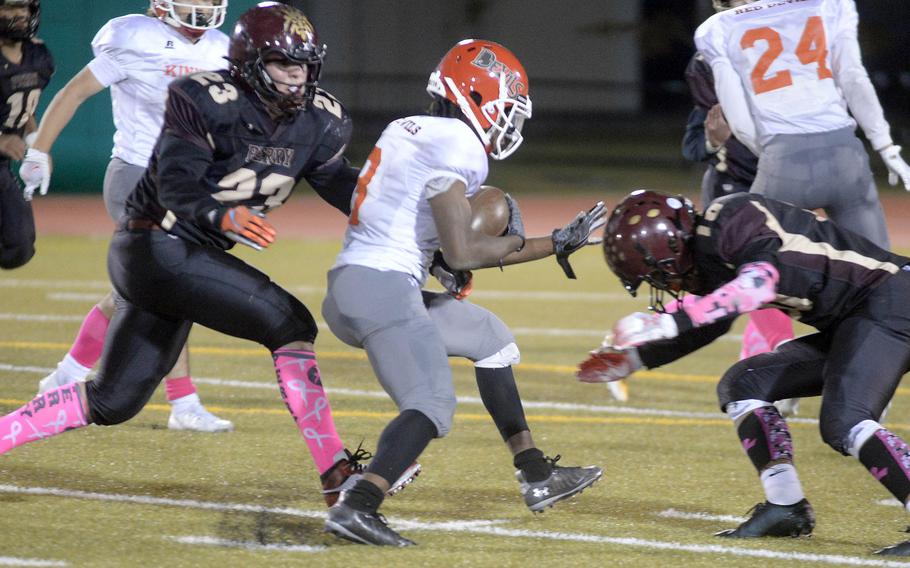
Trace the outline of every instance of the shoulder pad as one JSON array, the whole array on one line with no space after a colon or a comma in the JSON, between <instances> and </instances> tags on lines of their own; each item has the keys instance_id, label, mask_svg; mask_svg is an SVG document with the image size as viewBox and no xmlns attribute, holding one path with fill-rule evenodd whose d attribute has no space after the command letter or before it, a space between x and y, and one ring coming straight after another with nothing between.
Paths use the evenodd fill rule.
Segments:
<instances>
[{"instance_id":1,"label":"shoulder pad","mask_svg":"<svg viewBox=\"0 0 910 568\"><path fill-rule=\"evenodd\" d=\"M312 108L318 113L326 116L329 121L349 121L351 120L345 108L340 101L328 92L322 89L317 87L314 96L312 103Z\"/></svg>"},{"instance_id":2,"label":"shoulder pad","mask_svg":"<svg viewBox=\"0 0 910 568\"><path fill-rule=\"evenodd\" d=\"M132 14L111 19L97 32L91 43L94 52L105 51L113 49L122 50L133 50L140 46L135 45L135 35L151 28L159 21L149 17L138 14Z\"/></svg>"},{"instance_id":3,"label":"shoulder pad","mask_svg":"<svg viewBox=\"0 0 910 568\"><path fill-rule=\"evenodd\" d=\"M317 88L312 102L311 109L319 118L325 126L324 130L326 137L324 144L340 148L346 145L350 139L353 127L351 118L341 102L325 90Z\"/></svg>"}]
</instances>

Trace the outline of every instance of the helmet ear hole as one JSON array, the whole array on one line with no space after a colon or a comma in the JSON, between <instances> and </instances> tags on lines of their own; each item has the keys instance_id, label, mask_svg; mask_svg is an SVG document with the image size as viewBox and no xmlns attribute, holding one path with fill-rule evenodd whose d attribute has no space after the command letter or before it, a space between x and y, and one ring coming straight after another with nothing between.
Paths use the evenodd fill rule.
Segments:
<instances>
[{"instance_id":1,"label":"helmet ear hole","mask_svg":"<svg viewBox=\"0 0 910 568\"><path fill-rule=\"evenodd\" d=\"M469 94L469 95L474 104L478 106L478 107L481 106L482 101L482 97L479 92L474 91Z\"/></svg>"}]
</instances>

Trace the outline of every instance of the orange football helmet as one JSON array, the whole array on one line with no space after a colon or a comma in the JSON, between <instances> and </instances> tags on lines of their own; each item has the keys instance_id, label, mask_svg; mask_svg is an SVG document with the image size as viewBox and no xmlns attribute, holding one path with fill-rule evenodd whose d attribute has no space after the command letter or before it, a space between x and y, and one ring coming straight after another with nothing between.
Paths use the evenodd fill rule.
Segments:
<instances>
[{"instance_id":1,"label":"orange football helmet","mask_svg":"<svg viewBox=\"0 0 910 568\"><path fill-rule=\"evenodd\" d=\"M500 44L490 41L468 39L458 43L444 56L429 78L427 92L431 95L446 99L457 105L483 141L490 156L498 160L504 159L513 153L523 141L521 132L524 120L531 117L532 111L527 74L523 66L513 53Z\"/></svg>"}]
</instances>

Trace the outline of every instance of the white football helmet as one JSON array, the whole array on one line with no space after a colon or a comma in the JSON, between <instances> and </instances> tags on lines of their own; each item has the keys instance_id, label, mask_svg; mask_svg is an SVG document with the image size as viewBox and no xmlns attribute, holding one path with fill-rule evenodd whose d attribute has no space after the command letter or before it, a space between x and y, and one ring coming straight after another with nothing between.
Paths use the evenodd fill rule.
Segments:
<instances>
[{"instance_id":1,"label":"white football helmet","mask_svg":"<svg viewBox=\"0 0 910 568\"><path fill-rule=\"evenodd\" d=\"M712 0L712 3L715 10L717 12L723 11L756 1L757 0Z\"/></svg>"},{"instance_id":2,"label":"white football helmet","mask_svg":"<svg viewBox=\"0 0 910 568\"><path fill-rule=\"evenodd\" d=\"M228 4L228 0L211 0L207 3L196 4L188 0L179 1L171 0L151 0L151 7L157 16L168 24L177 27L182 27L203 32L210 29L216 29L224 23Z\"/></svg>"}]
</instances>

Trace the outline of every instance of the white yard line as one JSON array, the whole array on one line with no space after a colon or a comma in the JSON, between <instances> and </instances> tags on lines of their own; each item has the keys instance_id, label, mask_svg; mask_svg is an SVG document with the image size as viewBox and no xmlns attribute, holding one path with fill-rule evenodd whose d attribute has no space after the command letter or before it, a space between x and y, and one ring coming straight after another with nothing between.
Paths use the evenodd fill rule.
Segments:
<instances>
[{"instance_id":1,"label":"white yard line","mask_svg":"<svg viewBox=\"0 0 910 568\"><path fill-rule=\"evenodd\" d=\"M431 531L478 534L509 538L564 541L623 546L648 549L771 559L792 560L834 565L869 566L896 568L909 568L910 563L851 556L777 551L765 549L705 544L692 544L627 537L614 537L595 534L516 529L499 526L503 521L478 521L457 520L446 522L427 522L414 519L393 519L389 523L398 530ZM143 495L112 494L52 488L0 485L0 493L9 493L69 498L159 506L169 506L219 511L264 512L310 518L325 518L325 511L310 511L287 507L273 508L256 505L161 498Z\"/></svg>"},{"instance_id":2,"label":"white yard line","mask_svg":"<svg viewBox=\"0 0 910 568\"><path fill-rule=\"evenodd\" d=\"M328 550L326 546L295 545L281 544L262 544L257 542L232 540L214 537L202 536L169 536L164 539L188 545L199 545L240 549L255 552L304 552L308 553L321 552Z\"/></svg>"},{"instance_id":3,"label":"white yard line","mask_svg":"<svg viewBox=\"0 0 910 568\"><path fill-rule=\"evenodd\" d=\"M67 562L60 561L25 558L21 558L5 556L0 556L0 566L33 567L61 567L68 566Z\"/></svg>"},{"instance_id":4,"label":"white yard line","mask_svg":"<svg viewBox=\"0 0 910 568\"><path fill-rule=\"evenodd\" d=\"M654 514L660 517L667 518L671 518L689 520L699 520L729 523L741 523L747 520L746 517L726 515L718 515L701 512L684 512L671 508Z\"/></svg>"}]
</instances>

